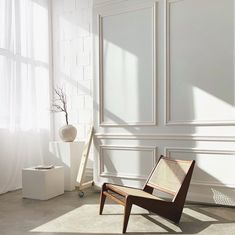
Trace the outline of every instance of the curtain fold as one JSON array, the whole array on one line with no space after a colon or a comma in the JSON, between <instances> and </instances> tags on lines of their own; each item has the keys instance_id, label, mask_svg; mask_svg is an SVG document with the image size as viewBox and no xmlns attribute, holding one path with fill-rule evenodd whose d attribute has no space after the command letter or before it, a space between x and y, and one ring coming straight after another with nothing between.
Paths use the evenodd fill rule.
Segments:
<instances>
[{"instance_id":1,"label":"curtain fold","mask_svg":"<svg viewBox=\"0 0 235 235\"><path fill-rule=\"evenodd\" d=\"M12 190L17 189L21 187L21 174L22 168L40 164L42 164L44 159L48 154L48 146L50 125L49 98L49 55L48 16L48 0L1 0L0 3L0 147L0 194Z\"/></svg>"}]
</instances>

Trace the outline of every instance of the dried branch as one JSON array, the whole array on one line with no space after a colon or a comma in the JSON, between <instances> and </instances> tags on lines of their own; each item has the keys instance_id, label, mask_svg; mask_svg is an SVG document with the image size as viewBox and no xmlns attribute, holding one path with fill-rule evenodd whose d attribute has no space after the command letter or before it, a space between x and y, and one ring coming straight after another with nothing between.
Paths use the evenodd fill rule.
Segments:
<instances>
[{"instance_id":1,"label":"dried branch","mask_svg":"<svg viewBox=\"0 0 235 235\"><path fill-rule=\"evenodd\" d=\"M51 106L51 112L64 112L65 114L66 123L68 126L68 117L67 106L67 102L66 95L63 89L58 87L59 88L54 88L54 92L56 97L53 100Z\"/></svg>"}]
</instances>

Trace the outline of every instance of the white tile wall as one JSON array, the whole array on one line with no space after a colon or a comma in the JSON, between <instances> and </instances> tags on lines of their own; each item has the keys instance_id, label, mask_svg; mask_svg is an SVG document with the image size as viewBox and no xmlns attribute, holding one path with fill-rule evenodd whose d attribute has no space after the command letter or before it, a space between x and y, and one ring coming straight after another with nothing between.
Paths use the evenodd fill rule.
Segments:
<instances>
[{"instance_id":1,"label":"white tile wall","mask_svg":"<svg viewBox=\"0 0 235 235\"><path fill-rule=\"evenodd\" d=\"M91 38L92 6L92 0L52 0L52 14L53 36L53 60L54 82L55 86L58 85L64 87L68 96L69 121L78 128L78 140L84 140L90 124L92 123L93 110L92 89L92 80L93 82L91 63L92 42ZM58 128L64 124L64 114L55 114L55 138L58 139Z\"/></svg>"}]
</instances>

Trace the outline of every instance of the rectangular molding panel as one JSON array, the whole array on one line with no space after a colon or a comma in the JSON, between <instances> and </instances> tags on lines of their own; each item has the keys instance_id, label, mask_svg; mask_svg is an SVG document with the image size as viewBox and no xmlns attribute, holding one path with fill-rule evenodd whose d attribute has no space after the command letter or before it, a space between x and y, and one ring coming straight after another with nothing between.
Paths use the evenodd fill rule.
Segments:
<instances>
[{"instance_id":1,"label":"rectangular molding panel","mask_svg":"<svg viewBox=\"0 0 235 235\"><path fill-rule=\"evenodd\" d=\"M235 124L235 117L234 80L234 31L233 0L224 1L220 0L215 1L207 0L187 0L179 1L167 0L166 22L166 90L166 125L193 125L197 124L206 125L220 125Z\"/></svg>"},{"instance_id":2,"label":"rectangular molding panel","mask_svg":"<svg viewBox=\"0 0 235 235\"><path fill-rule=\"evenodd\" d=\"M108 13L100 14L98 16L99 50L99 75L100 85L99 89L100 99L100 122L101 126L126 126L133 125L135 126L156 125L156 92L155 85L156 81L155 50L156 35L155 24L155 19L156 3L149 5L125 9L124 11L117 11Z\"/></svg>"},{"instance_id":3,"label":"rectangular molding panel","mask_svg":"<svg viewBox=\"0 0 235 235\"><path fill-rule=\"evenodd\" d=\"M146 180L149 174L149 173L156 163L156 148L147 146L123 146L101 145L100 148L100 176L107 177L116 177L120 178L133 179Z\"/></svg>"}]
</instances>

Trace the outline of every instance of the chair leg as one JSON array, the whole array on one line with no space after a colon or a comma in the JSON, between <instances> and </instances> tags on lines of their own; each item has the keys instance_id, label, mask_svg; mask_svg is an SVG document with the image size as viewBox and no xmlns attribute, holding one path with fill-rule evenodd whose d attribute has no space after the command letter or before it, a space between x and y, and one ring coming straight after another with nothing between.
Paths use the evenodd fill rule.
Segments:
<instances>
[{"instance_id":1,"label":"chair leg","mask_svg":"<svg viewBox=\"0 0 235 235\"><path fill-rule=\"evenodd\" d=\"M104 205L106 199L106 195L103 194L103 193L105 189L105 185L103 185L100 196L100 206L99 215L101 215L103 211Z\"/></svg>"},{"instance_id":2,"label":"chair leg","mask_svg":"<svg viewBox=\"0 0 235 235\"><path fill-rule=\"evenodd\" d=\"M124 211L124 216L123 229L122 233L126 233L126 231L128 223L131 210L132 206L132 203L128 199L127 197Z\"/></svg>"},{"instance_id":3,"label":"chair leg","mask_svg":"<svg viewBox=\"0 0 235 235\"><path fill-rule=\"evenodd\" d=\"M182 210L178 212L175 216L174 220L175 224L179 224L182 213Z\"/></svg>"},{"instance_id":4,"label":"chair leg","mask_svg":"<svg viewBox=\"0 0 235 235\"><path fill-rule=\"evenodd\" d=\"M100 204L99 216L100 215L102 215L103 210L106 197L103 193L101 193Z\"/></svg>"}]
</instances>

